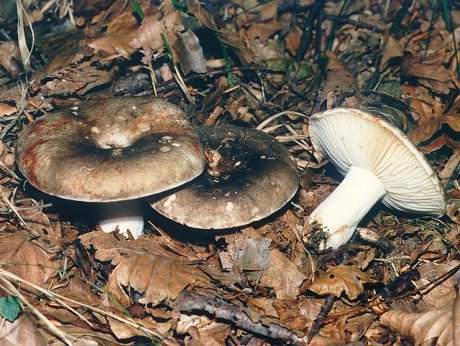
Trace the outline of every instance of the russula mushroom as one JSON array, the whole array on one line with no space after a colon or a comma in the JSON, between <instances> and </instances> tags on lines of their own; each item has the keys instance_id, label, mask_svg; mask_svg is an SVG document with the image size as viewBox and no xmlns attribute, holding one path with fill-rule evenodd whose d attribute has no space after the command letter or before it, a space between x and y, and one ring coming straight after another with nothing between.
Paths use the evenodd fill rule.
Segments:
<instances>
[{"instance_id":1,"label":"russula mushroom","mask_svg":"<svg viewBox=\"0 0 460 346\"><path fill-rule=\"evenodd\" d=\"M65 199L88 202L100 202L104 204L103 219L100 223L104 231L111 232L118 225L121 232L125 232L128 228L135 237L143 231L143 218L136 206L134 211L126 204L113 204L113 202L129 201L174 188L198 176L205 168L206 160L199 142L188 123L183 112L176 106L163 100L146 97L130 97L128 98L110 98L98 101L87 102L71 109L52 112L36 120L20 134L17 146L17 160L20 171L34 187L46 193Z\"/></svg>"},{"instance_id":2,"label":"russula mushroom","mask_svg":"<svg viewBox=\"0 0 460 346\"><path fill-rule=\"evenodd\" d=\"M197 129L201 144L205 151L208 161L208 168L204 173L194 180L159 199L154 196L148 198L153 208L161 214L175 222L199 229L226 229L241 226L265 218L278 210L288 202L296 192L299 183L296 163L288 150L271 136L261 131L253 129L226 125L222 126L202 126Z\"/></svg>"},{"instance_id":3,"label":"russula mushroom","mask_svg":"<svg viewBox=\"0 0 460 346\"><path fill-rule=\"evenodd\" d=\"M309 216L308 222L320 227L310 227L313 232L323 231L326 239L319 244L319 248L336 248L350 240L358 224L377 201L381 200L384 205L404 212L431 215L438 217L445 213L445 200L443 190L438 179L426 159L408 139L402 131L376 116L362 110L347 108L336 108L312 115L310 119L309 130L312 144L317 153L324 158L328 158L345 178L341 183Z\"/></svg>"}]
</instances>

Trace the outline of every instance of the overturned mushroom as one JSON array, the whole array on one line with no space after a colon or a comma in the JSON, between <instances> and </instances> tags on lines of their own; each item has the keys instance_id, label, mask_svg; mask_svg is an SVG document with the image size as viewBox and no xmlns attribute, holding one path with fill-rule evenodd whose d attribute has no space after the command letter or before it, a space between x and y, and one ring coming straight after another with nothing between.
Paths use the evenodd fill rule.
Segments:
<instances>
[{"instance_id":1,"label":"overturned mushroom","mask_svg":"<svg viewBox=\"0 0 460 346\"><path fill-rule=\"evenodd\" d=\"M182 111L174 105L163 100L139 97L111 98L95 102L88 102L72 109L53 112L38 119L20 134L17 147L17 160L20 171L34 187L48 194L71 200L90 202L103 202L105 207L102 213L104 218L100 223L104 231L111 232L118 225L122 233L128 229L136 236L143 232L143 218L138 208L131 210L129 205L108 203L133 200L176 187L198 176L204 169L206 160L198 140L192 131Z\"/></svg>"},{"instance_id":2,"label":"overturned mushroom","mask_svg":"<svg viewBox=\"0 0 460 346\"><path fill-rule=\"evenodd\" d=\"M298 185L298 177L296 164L288 150L271 136L261 131L253 129L230 126L202 126L197 129L201 143L208 159L208 169L196 179L159 199L154 196L149 198L152 207L165 216L177 222L194 228L207 229L224 229L242 226L266 217L277 211L289 201L297 191Z\"/></svg>"},{"instance_id":3,"label":"overturned mushroom","mask_svg":"<svg viewBox=\"0 0 460 346\"><path fill-rule=\"evenodd\" d=\"M307 221L320 227L310 227L313 232L324 231L325 241L319 244L320 248L337 247L347 242L352 236L358 224L377 201L381 200L384 205L404 212L442 216L445 211L445 202L443 190L434 172L424 157L399 129L371 114L361 110L348 108L337 108L313 115L310 119L309 130L313 147L323 157L328 158L345 178L332 194L315 209Z\"/></svg>"}]
</instances>

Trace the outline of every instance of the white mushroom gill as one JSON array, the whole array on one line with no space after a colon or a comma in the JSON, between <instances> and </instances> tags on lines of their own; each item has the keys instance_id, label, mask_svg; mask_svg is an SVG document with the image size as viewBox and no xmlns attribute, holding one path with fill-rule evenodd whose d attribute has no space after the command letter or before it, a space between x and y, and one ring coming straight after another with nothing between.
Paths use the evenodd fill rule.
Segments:
<instances>
[{"instance_id":1,"label":"white mushroom gill","mask_svg":"<svg viewBox=\"0 0 460 346\"><path fill-rule=\"evenodd\" d=\"M97 203L97 211L99 219L99 225L102 230L107 233L111 233L117 229L125 236L128 236L128 229L135 239L143 234L144 226L143 207L140 200L128 200L128 201L105 203Z\"/></svg>"},{"instance_id":2,"label":"white mushroom gill","mask_svg":"<svg viewBox=\"0 0 460 346\"><path fill-rule=\"evenodd\" d=\"M336 248L349 240L359 222L378 200L382 200L383 204L395 209L407 212L440 216L444 214L445 202L442 188L436 176L425 158L400 130L371 114L357 109L338 108L315 114L311 117L309 130L312 143L315 149L322 157L328 158L346 178L329 197L313 211L308 220L309 223L317 223L329 238L321 247L326 248L331 247Z\"/></svg>"}]
</instances>

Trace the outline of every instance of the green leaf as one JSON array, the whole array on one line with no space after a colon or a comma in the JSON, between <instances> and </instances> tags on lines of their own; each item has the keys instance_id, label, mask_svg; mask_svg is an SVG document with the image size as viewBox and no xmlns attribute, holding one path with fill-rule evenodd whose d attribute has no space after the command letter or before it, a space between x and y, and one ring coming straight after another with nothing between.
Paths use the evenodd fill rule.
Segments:
<instances>
[{"instance_id":1,"label":"green leaf","mask_svg":"<svg viewBox=\"0 0 460 346\"><path fill-rule=\"evenodd\" d=\"M12 322L17 318L21 309L20 301L18 297L16 296L8 296L6 297L1 297L0 300L0 315L9 321Z\"/></svg>"},{"instance_id":2,"label":"green leaf","mask_svg":"<svg viewBox=\"0 0 460 346\"><path fill-rule=\"evenodd\" d=\"M132 4L133 11L137 14L141 21L144 20L145 16L143 11L140 5L137 0L134 0Z\"/></svg>"}]
</instances>

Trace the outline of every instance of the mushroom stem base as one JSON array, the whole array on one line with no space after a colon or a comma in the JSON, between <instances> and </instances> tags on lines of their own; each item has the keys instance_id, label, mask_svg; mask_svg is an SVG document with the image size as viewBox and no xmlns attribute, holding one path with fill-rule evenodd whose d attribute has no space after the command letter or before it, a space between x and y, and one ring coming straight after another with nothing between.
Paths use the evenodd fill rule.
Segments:
<instances>
[{"instance_id":1,"label":"mushroom stem base","mask_svg":"<svg viewBox=\"0 0 460 346\"><path fill-rule=\"evenodd\" d=\"M107 233L115 231L117 226L121 234L127 236L128 229L135 239L136 238L143 234L144 226L143 207L140 200L128 200L128 201L105 203L99 203L97 206L97 212L99 219L99 225L102 230Z\"/></svg>"},{"instance_id":2,"label":"mushroom stem base","mask_svg":"<svg viewBox=\"0 0 460 346\"><path fill-rule=\"evenodd\" d=\"M309 224L316 223L325 234L327 239L319 245L319 249L325 249L329 247L336 248L350 240L358 224L376 202L382 198L386 192L382 183L373 173L368 170L354 166L352 166L342 182L311 214L308 219Z\"/></svg>"}]
</instances>

